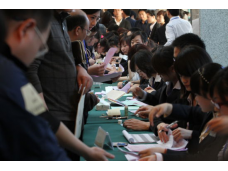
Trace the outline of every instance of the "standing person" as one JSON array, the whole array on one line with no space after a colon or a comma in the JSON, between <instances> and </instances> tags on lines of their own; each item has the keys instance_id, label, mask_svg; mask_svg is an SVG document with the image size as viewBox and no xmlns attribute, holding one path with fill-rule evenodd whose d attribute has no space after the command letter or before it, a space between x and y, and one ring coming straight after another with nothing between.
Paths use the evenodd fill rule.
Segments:
<instances>
[{"instance_id":1,"label":"standing person","mask_svg":"<svg viewBox=\"0 0 228 171\"><path fill-rule=\"evenodd\" d=\"M108 11L107 11L103 13L101 20L101 24L103 24L107 29L108 27L109 26L111 21L112 21L113 17L112 19L112 14Z\"/></svg>"},{"instance_id":2,"label":"standing person","mask_svg":"<svg viewBox=\"0 0 228 171\"><path fill-rule=\"evenodd\" d=\"M166 46L171 45L174 40L178 37L186 33L192 33L193 31L191 24L187 21L179 17L179 9L167 9L167 15L170 19L169 23L166 26L166 35L167 41L165 45L163 46Z\"/></svg>"},{"instance_id":3,"label":"standing person","mask_svg":"<svg viewBox=\"0 0 228 171\"><path fill-rule=\"evenodd\" d=\"M131 26L130 22L124 19L122 13L123 15L123 10L121 9L114 9L114 12L113 13L115 17L111 22L111 24L114 23L120 27L124 28L128 30L132 27Z\"/></svg>"},{"instance_id":4,"label":"standing person","mask_svg":"<svg viewBox=\"0 0 228 171\"><path fill-rule=\"evenodd\" d=\"M144 9L139 9L138 12L139 20L136 21L135 26L136 27L141 29L141 31L143 31L147 34L147 38L149 35L148 24L146 11L148 10Z\"/></svg>"},{"instance_id":5,"label":"standing person","mask_svg":"<svg viewBox=\"0 0 228 171\"><path fill-rule=\"evenodd\" d=\"M154 40L154 38L158 28L160 27L160 25L157 21L156 19L155 12L154 10L148 10L146 11L148 24L149 34L149 38L152 40Z\"/></svg>"},{"instance_id":6,"label":"standing person","mask_svg":"<svg viewBox=\"0 0 228 171\"><path fill-rule=\"evenodd\" d=\"M130 22L131 26L132 29L135 25L135 23L136 21L130 17L131 14L131 10L129 9L123 9L123 18L128 21Z\"/></svg>"},{"instance_id":7,"label":"standing person","mask_svg":"<svg viewBox=\"0 0 228 171\"><path fill-rule=\"evenodd\" d=\"M137 18L137 15L135 11L131 10L131 12L130 17L134 20L138 19Z\"/></svg>"}]
</instances>

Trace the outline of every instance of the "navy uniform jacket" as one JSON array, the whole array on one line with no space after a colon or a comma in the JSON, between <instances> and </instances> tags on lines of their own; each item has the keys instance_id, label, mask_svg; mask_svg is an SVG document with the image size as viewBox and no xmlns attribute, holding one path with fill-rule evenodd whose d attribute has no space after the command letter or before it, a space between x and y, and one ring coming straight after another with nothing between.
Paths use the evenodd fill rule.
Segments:
<instances>
[{"instance_id":1,"label":"navy uniform jacket","mask_svg":"<svg viewBox=\"0 0 228 171\"><path fill-rule=\"evenodd\" d=\"M132 28L135 27L136 20L134 20L130 17L127 17L125 20L129 21L131 25Z\"/></svg>"},{"instance_id":2,"label":"navy uniform jacket","mask_svg":"<svg viewBox=\"0 0 228 171\"><path fill-rule=\"evenodd\" d=\"M0 55L0 111L0 160L65 160L69 160L64 150L59 146L56 138L47 121L40 117L34 115L26 110L26 106L22 92L22 87L29 84L25 76L24 70L26 70L26 66L16 58L9 53L7 57Z\"/></svg>"}]
</instances>

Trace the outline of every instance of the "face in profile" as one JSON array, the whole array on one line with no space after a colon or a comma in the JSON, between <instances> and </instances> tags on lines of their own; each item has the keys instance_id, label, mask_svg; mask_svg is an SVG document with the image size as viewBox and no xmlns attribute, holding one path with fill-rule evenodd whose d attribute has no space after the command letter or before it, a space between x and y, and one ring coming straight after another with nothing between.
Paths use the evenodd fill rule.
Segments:
<instances>
[{"instance_id":1,"label":"face in profile","mask_svg":"<svg viewBox=\"0 0 228 171\"><path fill-rule=\"evenodd\" d=\"M209 112L214 110L214 106L211 102L211 98L210 100L209 97L207 98L197 94L194 95L196 95L195 98L195 99L197 103L200 107L203 112Z\"/></svg>"},{"instance_id":2,"label":"face in profile","mask_svg":"<svg viewBox=\"0 0 228 171\"><path fill-rule=\"evenodd\" d=\"M145 73L139 69L137 65L135 65L136 72L140 75L139 76L143 78L144 79L149 79L147 75L145 74L147 73Z\"/></svg>"},{"instance_id":3,"label":"face in profile","mask_svg":"<svg viewBox=\"0 0 228 171\"><path fill-rule=\"evenodd\" d=\"M190 77L186 77L186 76L179 75L182 83L185 87L187 91L191 91L190 82Z\"/></svg>"},{"instance_id":4,"label":"face in profile","mask_svg":"<svg viewBox=\"0 0 228 171\"><path fill-rule=\"evenodd\" d=\"M164 16L162 15L158 15L157 18L157 22L162 25L165 23Z\"/></svg>"},{"instance_id":5,"label":"face in profile","mask_svg":"<svg viewBox=\"0 0 228 171\"><path fill-rule=\"evenodd\" d=\"M89 30L91 30L95 25L96 27L97 22L99 22L100 18L100 11L95 12L97 13L91 14L86 14L88 18L90 23Z\"/></svg>"}]
</instances>

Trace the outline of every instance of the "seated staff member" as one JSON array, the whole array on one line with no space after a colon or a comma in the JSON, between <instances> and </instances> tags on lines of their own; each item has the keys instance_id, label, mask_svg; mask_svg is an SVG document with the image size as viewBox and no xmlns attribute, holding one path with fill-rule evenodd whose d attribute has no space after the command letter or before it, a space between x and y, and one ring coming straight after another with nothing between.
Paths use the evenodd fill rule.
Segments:
<instances>
[{"instance_id":1,"label":"seated staff member","mask_svg":"<svg viewBox=\"0 0 228 171\"><path fill-rule=\"evenodd\" d=\"M220 117L212 119L208 124L209 130L210 130L218 134L218 133L227 137L228 139L228 107L227 103L228 95L227 91L228 79L228 67L227 67L216 73L216 74L213 78L213 79L210 83L210 97L212 97L212 102L216 107L220 113L221 115ZM218 155L218 160L228 161L228 150L227 146L228 142L227 140L223 147L220 151Z\"/></svg>"},{"instance_id":2,"label":"seated staff member","mask_svg":"<svg viewBox=\"0 0 228 171\"><path fill-rule=\"evenodd\" d=\"M1 160L69 160L61 149L56 141L56 136L61 146L73 152L83 156L88 160L106 160L105 153L103 150L96 148L89 148L76 138L66 127L63 123L55 119L50 113L46 111L40 98L32 86L28 81L25 75L28 67L35 58L35 56L42 54L38 50L45 45L48 35L50 27L52 13L51 10L36 10L3 10L6 17L8 32L4 49L0 58L0 78L1 82L0 89L1 113L5 115L1 115L1 134ZM27 96L22 92L27 92L32 91L33 95ZM27 103L33 101L29 98L33 98L35 102L28 107ZM19 34L28 36L17 37ZM55 138L52 132L56 134ZM5 74L3 73L7 73L7 79ZM12 124L7 124L8 121ZM23 17L27 18L25 21Z\"/></svg>"},{"instance_id":3,"label":"seated staff member","mask_svg":"<svg viewBox=\"0 0 228 171\"><path fill-rule=\"evenodd\" d=\"M196 94L196 98L200 108L176 104L162 104L154 107L151 111L149 117L151 124L153 124L153 117L159 117L162 115L166 115L166 117L172 117L178 119L183 119L187 121L192 122L197 119L201 124L200 130L200 135L197 137L193 137L188 141L190 142L195 140L194 146L188 147L188 149L192 148L197 149L194 153L186 152L175 151L163 148L153 148L142 151L140 153L141 160L146 160L177 161L213 161L217 160L219 151L225 143L228 138L208 130L207 122L213 118L220 117L218 113L214 112L214 105L211 101L211 98L209 94L209 86L211 81L213 77L218 71L222 69L220 64L211 63L205 65L197 70L191 77L191 87L192 91ZM168 131L167 129L164 131Z\"/></svg>"}]
</instances>

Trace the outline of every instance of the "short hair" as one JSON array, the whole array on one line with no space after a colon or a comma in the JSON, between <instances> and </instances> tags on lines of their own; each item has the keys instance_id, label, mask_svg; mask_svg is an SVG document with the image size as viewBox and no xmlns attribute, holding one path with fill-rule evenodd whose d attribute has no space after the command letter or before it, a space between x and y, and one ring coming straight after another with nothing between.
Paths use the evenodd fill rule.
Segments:
<instances>
[{"instance_id":1,"label":"short hair","mask_svg":"<svg viewBox=\"0 0 228 171\"><path fill-rule=\"evenodd\" d=\"M143 31L136 31L138 32L134 32L131 36L131 39L130 40L134 39L135 37L139 35L141 38L143 43L146 43L148 41L147 36L147 34Z\"/></svg>"},{"instance_id":2,"label":"short hair","mask_svg":"<svg viewBox=\"0 0 228 171\"><path fill-rule=\"evenodd\" d=\"M110 25L107 30L110 31L117 31L119 27L119 26L114 23Z\"/></svg>"},{"instance_id":3,"label":"short hair","mask_svg":"<svg viewBox=\"0 0 228 171\"><path fill-rule=\"evenodd\" d=\"M140 9L139 8L138 13L142 11L144 11L146 14L147 9Z\"/></svg>"},{"instance_id":4,"label":"short hair","mask_svg":"<svg viewBox=\"0 0 228 171\"><path fill-rule=\"evenodd\" d=\"M119 27L117 31L117 32L119 36L124 33L127 33L129 30L125 28Z\"/></svg>"},{"instance_id":5,"label":"short hair","mask_svg":"<svg viewBox=\"0 0 228 171\"><path fill-rule=\"evenodd\" d=\"M132 16L134 16L135 20L137 17L137 15L135 11L131 10L130 18Z\"/></svg>"},{"instance_id":6,"label":"short hair","mask_svg":"<svg viewBox=\"0 0 228 171\"><path fill-rule=\"evenodd\" d=\"M206 49L205 45L203 41L198 35L192 33L189 33L182 35L178 37L173 41L172 46L177 47L181 49L182 49L186 46L191 45L195 45L200 47L204 49Z\"/></svg>"},{"instance_id":7,"label":"short hair","mask_svg":"<svg viewBox=\"0 0 228 171\"><path fill-rule=\"evenodd\" d=\"M101 9L80 9L83 11L87 14L89 14L87 15L93 14L99 11L101 11Z\"/></svg>"},{"instance_id":8,"label":"short hair","mask_svg":"<svg viewBox=\"0 0 228 171\"><path fill-rule=\"evenodd\" d=\"M226 98L228 95L228 67L225 67L225 68L217 72L216 75L215 75L210 83L209 92L210 92L210 96L213 97L214 95L214 91L217 90L217 92L223 102L226 102L227 101Z\"/></svg>"},{"instance_id":9,"label":"short hair","mask_svg":"<svg viewBox=\"0 0 228 171\"><path fill-rule=\"evenodd\" d=\"M101 39L100 44L101 47L104 47L104 51L107 52L109 50L110 46L110 45L107 39L106 38L102 38L104 39Z\"/></svg>"},{"instance_id":10,"label":"short hair","mask_svg":"<svg viewBox=\"0 0 228 171\"><path fill-rule=\"evenodd\" d=\"M125 41L126 43L130 48L130 36L127 36L127 34L125 32L122 37L121 37L119 42L120 44L120 49L121 47L121 46ZM121 52L122 54L122 51Z\"/></svg>"},{"instance_id":11,"label":"short hair","mask_svg":"<svg viewBox=\"0 0 228 171\"><path fill-rule=\"evenodd\" d=\"M152 66L153 66L157 73L162 74L167 74L169 72L169 68L174 64L174 55L173 57L174 48L171 46L159 46L158 48L157 46L157 50L154 52L151 62Z\"/></svg>"},{"instance_id":12,"label":"short hair","mask_svg":"<svg viewBox=\"0 0 228 171\"><path fill-rule=\"evenodd\" d=\"M123 9L123 12L128 16L132 15L131 14L131 9Z\"/></svg>"},{"instance_id":13,"label":"short hair","mask_svg":"<svg viewBox=\"0 0 228 171\"><path fill-rule=\"evenodd\" d=\"M110 23L112 20L112 15L109 11L105 11L107 12L103 13L101 20L101 24L105 25L105 27L108 27Z\"/></svg>"},{"instance_id":14,"label":"short hair","mask_svg":"<svg viewBox=\"0 0 228 171\"><path fill-rule=\"evenodd\" d=\"M147 13L151 16L155 16L155 11L153 10L147 10L146 13Z\"/></svg>"},{"instance_id":15,"label":"short hair","mask_svg":"<svg viewBox=\"0 0 228 171\"><path fill-rule=\"evenodd\" d=\"M37 23L37 27L41 32L46 30L48 26L52 19L53 11L54 10L46 9L4 9L2 10L6 18L6 23L9 20L13 20L18 21L27 20L25 19L31 18L35 19Z\"/></svg>"},{"instance_id":16,"label":"short hair","mask_svg":"<svg viewBox=\"0 0 228 171\"><path fill-rule=\"evenodd\" d=\"M86 20L87 21L85 16L83 15L79 15L81 14L77 15L70 16L66 18L68 31L72 31L74 29L79 26L84 28L86 24Z\"/></svg>"},{"instance_id":17,"label":"short hair","mask_svg":"<svg viewBox=\"0 0 228 171\"><path fill-rule=\"evenodd\" d=\"M108 39L108 40L110 47L113 46L118 46L119 42L119 37L116 35L113 36Z\"/></svg>"},{"instance_id":18,"label":"short hair","mask_svg":"<svg viewBox=\"0 0 228 171\"><path fill-rule=\"evenodd\" d=\"M161 15L165 16L166 12L167 11L161 10L160 9L157 13L157 16Z\"/></svg>"},{"instance_id":19,"label":"short hair","mask_svg":"<svg viewBox=\"0 0 228 171\"><path fill-rule=\"evenodd\" d=\"M132 27L129 31L133 32L131 33L138 31L142 31L140 28L136 27Z\"/></svg>"},{"instance_id":20,"label":"short hair","mask_svg":"<svg viewBox=\"0 0 228 171\"><path fill-rule=\"evenodd\" d=\"M153 74L157 73L156 72L151 64L151 60L153 55L152 54L149 50L145 49L142 49L140 50L134 54L131 60L131 62L135 64L138 68L146 74L149 79L152 75Z\"/></svg>"},{"instance_id":21,"label":"short hair","mask_svg":"<svg viewBox=\"0 0 228 171\"><path fill-rule=\"evenodd\" d=\"M166 10L170 12L169 13L173 16L178 16L179 14L179 9L168 9Z\"/></svg>"},{"instance_id":22,"label":"short hair","mask_svg":"<svg viewBox=\"0 0 228 171\"><path fill-rule=\"evenodd\" d=\"M211 81L216 74L219 70L222 70L222 66L220 64L214 63L210 63L205 65L204 65L197 70L191 77L190 85L191 87L191 92L202 96L207 98L207 93L209 93L209 86Z\"/></svg>"}]
</instances>

